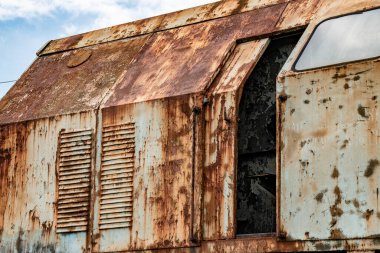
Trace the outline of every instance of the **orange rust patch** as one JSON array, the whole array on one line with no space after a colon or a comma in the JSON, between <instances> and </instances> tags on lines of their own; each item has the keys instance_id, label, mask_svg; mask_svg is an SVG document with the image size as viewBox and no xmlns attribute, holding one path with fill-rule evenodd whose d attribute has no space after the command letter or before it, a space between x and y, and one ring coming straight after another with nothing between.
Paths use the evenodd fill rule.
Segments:
<instances>
[{"instance_id":1,"label":"orange rust patch","mask_svg":"<svg viewBox=\"0 0 380 253\"><path fill-rule=\"evenodd\" d=\"M328 130L326 129L322 129L315 131L311 133L312 136L316 138L320 138L326 136L328 134Z\"/></svg>"}]
</instances>

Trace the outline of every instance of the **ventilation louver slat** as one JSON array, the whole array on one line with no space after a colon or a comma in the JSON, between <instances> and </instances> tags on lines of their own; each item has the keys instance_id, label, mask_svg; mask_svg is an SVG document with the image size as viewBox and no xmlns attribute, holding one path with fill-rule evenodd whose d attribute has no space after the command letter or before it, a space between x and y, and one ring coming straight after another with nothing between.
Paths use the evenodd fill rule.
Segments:
<instances>
[{"instance_id":1,"label":"ventilation louver slat","mask_svg":"<svg viewBox=\"0 0 380 253\"><path fill-rule=\"evenodd\" d=\"M61 233L87 231L89 216L91 165L92 140L93 136L91 129L86 130L62 131L59 137L59 150L58 154L59 158L58 165L59 167L57 185L58 190L57 213L57 221L56 232Z\"/></svg>"},{"instance_id":2,"label":"ventilation louver slat","mask_svg":"<svg viewBox=\"0 0 380 253\"><path fill-rule=\"evenodd\" d=\"M103 130L102 145L102 156L101 181L100 214L100 220L99 224L101 229L124 228L132 226L133 188L133 173L134 163L135 141L135 127L133 123L106 127Z\"/></svg>"}]
</instances>

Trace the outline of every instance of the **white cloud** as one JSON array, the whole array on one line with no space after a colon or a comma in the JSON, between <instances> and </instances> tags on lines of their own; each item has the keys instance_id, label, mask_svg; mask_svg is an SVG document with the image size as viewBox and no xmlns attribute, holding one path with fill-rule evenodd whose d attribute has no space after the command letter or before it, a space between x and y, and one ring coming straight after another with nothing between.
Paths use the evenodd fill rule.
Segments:
<instances>
[{"instance_id":1,"label":"white cloud","mask_svg":"<svg viewBox=\"0 0 380 253\"><path fill-rule=\"evenodd\" d=\"M39 0L35 1L31 0L16 0L18 1L10 0L0 0L0 20L7 20L17 18L32 18L41 15L47 15L54 9L53 6L49 0Z\"/></svg>"}]
</instances>

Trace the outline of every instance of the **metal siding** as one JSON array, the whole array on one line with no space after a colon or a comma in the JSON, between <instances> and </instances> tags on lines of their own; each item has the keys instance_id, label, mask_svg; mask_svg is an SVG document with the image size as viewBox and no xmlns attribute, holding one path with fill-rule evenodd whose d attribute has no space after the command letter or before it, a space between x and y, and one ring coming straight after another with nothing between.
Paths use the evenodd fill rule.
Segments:
<instances>
[{"instance_id":1,"label":"metal siding","mask_svg":"<svg viewBox=\"0 0 380 253\"><path fill-rule=\"evenodd\" d=\"M1 126L1 133L0 154L7 158L0 161L1 169L1 182L6 182L0 186L1 197L0 218L1 243L0 252L33 252L44 251L67 252L78 252L86 248L86 232L56 234L56 217L57 183L57 172L56 163L59 132L63 129L69 130L73 129L90 128L95 126L95 118L93 113L83 113L78 115L64 116L16 124Z\"/></svg>"},{"instance_id":2,"label":"metal siding","mask_svg":"<svg viewBox=\"0 0 380 253\"><path fill-rule=\"evenodd\" d=\"M282 14L280 19L275 28L279 30L287 30L301 28L307 25L313 17L316 12L317 12L320 0L310 0L306 1L302 0L294 0L289 2L286 8Z\"/></svg>"},{"instance_id":3,"label":"metal siding","mask_svg":"<svg viewBox=\"0 0 380 253\"><path fill-rule=\"evenodd\" d=\"M102 124L104 128L110 126L134 122L135 128L135 149L134 153L135 159L133 191L133 210L132 227L114 230L98 230L95 235L97 239L97 250L107 252L131 249L149 249L191 246L190 231L192 220L191 208L192 194L193 135L192 108L194 101L191 96L180 96L180 97L109 108L102 109Z\"/></svg>"},{"instance_id":4,"label":"metal siding","mask_svg":"<svg viewBox=\"0 0 380 253\"><path fill-rule=\"evenodd\" d=\"M377 103L380 92L378 85L380 66L379 60L353 64L342 67L334 67L285 76L282 91L288 98L281 106L282 125L281 140L283 144L281 155L281 230L289 240L304 239L336 239L373 237L379 234L378 186L380 178L378 172L379 158L378 137L379 128L377 121L380 113Z\"/></svg>"},{"instance_id":5,"label":"metal siding","mask_svg":"<svg viewBox=\"0 0 380 253\"><path fill-rule=\"evenodd\" d=\"M319 18L380 5L380 1L332 2L320 0L318 10L314 1L301 2L293 1L288 4L271 5L273 1L225 1L208 7L205 18L220 17L212 21L188 25L205 19L194 19L186 10L175 19L175 14L145 20L116 29L110 28L53 42L47 50L68 50L110 40L109 33L115 33L113 40L154 31L184 25L188 26L156 33L152 35L98 45L87 48L39 57L0 103L0 191L2 202L0 206L0 251L37 251L79 252L94 244L93 252L111 252L122 250L159 249L174 252L225 252L268 251L277 252L373 249L379 248L378 239L351 240L346 238L372 236L378 235L377 185L378 181L377 111L379 62L351 65L347 68L332 68L315 73L310 72L298 79L287 72L279 78L286 90L279 89L280 100L289 99L279 107L283 113L281 168L281 232L287 233L287 239L301 238L302 241L283 241L273 237L256 239L235 239L236 171L236 146L237 112L243 83L266 47L268 40L239 44L228 58L238 39L272 34L284 29L293 29L306 24L312 14ZM93 236L84 232L56 234L57 171L56 167L58 136L61 129L73 130L80 128L97 128L96 149L92 153L92 193L89 229ZM124 123L135 122L135 134L132 225L124 228L100 229L102 128ZM92 110L98 108L103 98L109 94L111 98L97 115ZM204 111L201 102L201 93L208 95L210 102ZM4 124L62 114L66 115L8 125ZM295 52L299 51L308 36L304 36ZM272 6L256 10L251 10L268 4ZM204 239L213 241L199 242L202 232ZM359 230L350 229L355 223ZM193 116L199 110L199 118ZM298 54L294 53L288 63ZM80 111L85 113L67 114ZM120 81L115 89L111 88ZM343 241L334 238L348 239Z\"/></svg>"}]
</instances>

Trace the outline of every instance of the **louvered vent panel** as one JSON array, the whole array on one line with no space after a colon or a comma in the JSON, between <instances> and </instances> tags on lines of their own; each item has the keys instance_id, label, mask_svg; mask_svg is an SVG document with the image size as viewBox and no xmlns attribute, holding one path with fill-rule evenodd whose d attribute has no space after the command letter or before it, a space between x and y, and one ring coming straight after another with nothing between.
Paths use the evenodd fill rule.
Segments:
<instances>
[{"instance_id":1,"label":"louvered vent panel","mask_svg":"<svg viewBox=\"0 0 380 253\"><path fill-rule=\"evenodd\" d=\"M76 131L62 131L59 137L59 163L58 188L57 233L87 231L89 212L90 186L91 164L92 138L92 130L80 130Z\"/></svg>"},{"instance_id":2,"label":"louvered vent panel","mask_svg":"<svg viewBox=\"0 0 380 253\"><path fill-rule=\"evenodd\" d=\"M101 229L121 228L130 227L132 223L133 193L134 151L135 153L135 127L133 123L106 127L103 130L102 145L102 158L101 181L100 219L99 225Z\"/></svg>"}]
</instances>

